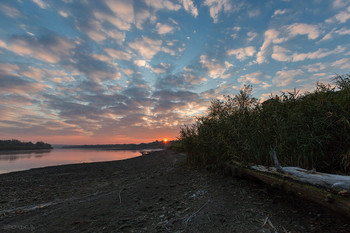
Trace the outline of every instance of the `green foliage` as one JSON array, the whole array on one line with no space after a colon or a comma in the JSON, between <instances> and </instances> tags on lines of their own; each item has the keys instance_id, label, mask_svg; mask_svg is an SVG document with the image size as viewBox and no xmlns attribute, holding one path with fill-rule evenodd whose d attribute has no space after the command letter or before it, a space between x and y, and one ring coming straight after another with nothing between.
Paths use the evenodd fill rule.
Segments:
<instances>
[{"instance_id":1,"label":"green foliage","mask_svg":"<svg viewBox=\"0 0 350 233\"><path fill-rule=\"evenodd\" d=\"M227 162L233 160L243 163L252 163L273 166L273 161L269 154L271 149L275 149L281 164L285 166L297 166L307 169L315 169L319 171L349 173L350 169L350 75L338 76L334 78L336 87L331 87L330 85L318 84L314 92L301 95L296 91L284 93L280 96L274 96L260 105L252 95L252 86L245 86L235 97L225 96L223 101L213 100L207 115L197 118L195 124L183 127L180 132L179 141L182 147L188 154L188 162L204 167L217 169Z\"/></svg>"}]
</instances>

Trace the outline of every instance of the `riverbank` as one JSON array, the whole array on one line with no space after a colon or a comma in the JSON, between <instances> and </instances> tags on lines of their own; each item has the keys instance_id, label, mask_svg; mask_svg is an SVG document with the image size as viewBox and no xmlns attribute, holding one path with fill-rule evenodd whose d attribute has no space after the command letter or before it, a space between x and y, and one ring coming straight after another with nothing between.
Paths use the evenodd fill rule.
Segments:
<instances>
[{"instance_id":1,"label":"riverbank","mask_svg":"<svg viewBox=\"0 0 350 233\"><path fill-rule=\"evenodd\" d=\"M185 165L185 156L169 151L158 151L146 156L120 161L78 164L35 169L0 175L0 232L7 232L276 232L347 232L350 227L347 220L314 204L253 182L219 175L196 170Z\"/></svg>"}]
</instances>

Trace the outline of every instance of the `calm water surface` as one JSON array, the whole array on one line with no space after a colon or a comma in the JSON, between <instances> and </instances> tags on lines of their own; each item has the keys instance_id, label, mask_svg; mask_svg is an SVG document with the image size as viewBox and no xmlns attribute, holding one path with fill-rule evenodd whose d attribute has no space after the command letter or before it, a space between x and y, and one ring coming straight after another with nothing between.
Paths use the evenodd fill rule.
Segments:
<instances>
[{"instance_id":1,"label":"calm water surface","mask_svg":"<svg viewBox=\"0 0 350 233\"><path fill-rule=\"evenodd\" d=\"M80 149L53 149L42 151L39 150L35 151L22 151L0 152L0 173L6 173L14 171L26 170L32 168L44 167L49 166L68 164L80 163L97 162L106 161L121 160L136 157L141 155L139 151L135 151L127 150L129 151L106 150Z\"/></svg>"}]
</instances>

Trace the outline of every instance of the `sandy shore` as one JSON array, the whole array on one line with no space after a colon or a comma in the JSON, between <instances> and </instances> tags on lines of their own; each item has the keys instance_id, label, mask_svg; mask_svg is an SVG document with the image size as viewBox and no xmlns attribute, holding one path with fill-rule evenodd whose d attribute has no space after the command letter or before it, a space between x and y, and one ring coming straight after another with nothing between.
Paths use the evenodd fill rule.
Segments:
<instances>
[{"instance_id":1,"label":"sandy shore","mask_svg":"<svg viewBox=\"0 0 350 233\"><path fill-rule=\"evenodd\" d=\"M7 232L338 232L349 232L350 226L347 220L311 203L256 183L196 170L185 165L185 156L168 151L163 151L140 157L122 161L56 166L0 175L0 232Z\"/></svg>"}]
</instances>

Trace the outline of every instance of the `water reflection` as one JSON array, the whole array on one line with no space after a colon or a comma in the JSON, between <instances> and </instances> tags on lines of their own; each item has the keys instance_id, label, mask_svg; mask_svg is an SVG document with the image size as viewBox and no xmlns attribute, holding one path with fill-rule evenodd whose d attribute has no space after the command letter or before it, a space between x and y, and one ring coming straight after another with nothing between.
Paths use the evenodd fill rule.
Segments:
<instances>
[{"instance_id":1,"label":"water reflection","mask_svg":"<svg viewBox=\"0 0 350 233\"><path fill-rule=\"evenodd\" d=\"M36 158L40 158L46 155L49 155L51 149L46 149L48 150L22 150L4 151L0 151L0 160L8 160L13 161L19 159L29 158L33 157Z\"/></svg>"},{"instance_id":2,"label":"water reflection","mask_svg":"<svg viewBox=\"0 0 350 233\"><path fill-rule=\"evenodd\" d=\"M20 151L4 151L0 152L0 174L10 172L42 167L59 165L79 163L99 162L104 161L122 160L131 158L136 157L141 155L140 151L132 151L110 150L81 149L80 149L54 149L50 150L42 150Z\"/></svg>"}]
</instances>

